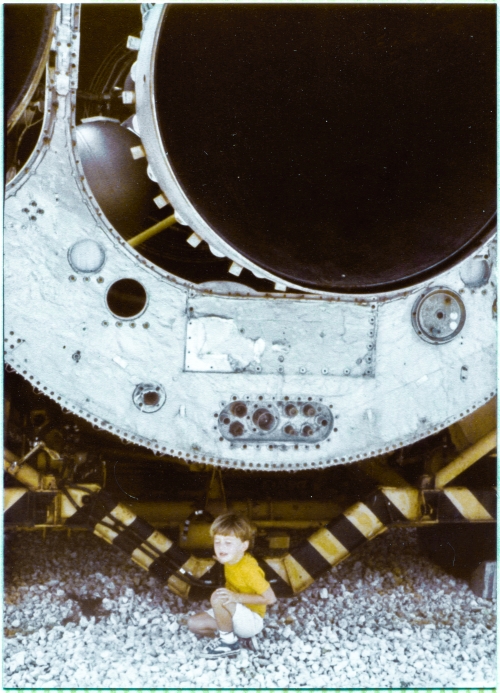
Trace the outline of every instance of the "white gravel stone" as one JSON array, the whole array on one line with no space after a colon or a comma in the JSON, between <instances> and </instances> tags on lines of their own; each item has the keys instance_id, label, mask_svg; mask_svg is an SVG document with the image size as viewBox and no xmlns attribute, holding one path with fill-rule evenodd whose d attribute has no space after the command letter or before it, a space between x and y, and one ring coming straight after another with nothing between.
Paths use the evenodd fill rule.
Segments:
<instances>
[{"instance_id":1,"label":"white gravel stone","mask_svg":"<svg viewBox=\"0 0 500 693\"><path fill-rule=\"evenodd\" d=\"M313 584L308 590L290 599L281 599L269 609L258 652L243 650L231 661L206 660L200 656L205 644L186 629L187 616L208 607L208 601L187 604L129 561L128 557L89 534L75 534L69 541L64 535L48 535L45 541L34 532L9 537L9 568L5 580L4 688L38 688L286 688L319 688L492 687L495 683L495 603L474 596L464 581L450 577L417 553L414 530L392 530L367 545ZM84 614L85 605L95 604Z\"/></svg>"}]
</instances>

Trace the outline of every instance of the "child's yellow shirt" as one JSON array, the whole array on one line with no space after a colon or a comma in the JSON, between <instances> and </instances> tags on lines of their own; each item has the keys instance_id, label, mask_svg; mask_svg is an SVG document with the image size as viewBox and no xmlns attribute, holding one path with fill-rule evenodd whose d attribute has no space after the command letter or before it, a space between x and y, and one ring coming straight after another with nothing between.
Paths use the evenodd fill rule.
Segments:
<instances>
[{"instance_id":1,"label":"child's yellow shirt","mask_svg":"<svg viewBox=\"0 0 500 693\"><path fill-rule=\"evenodd\" d=\"M226 584L226 588L234 592L244 594L253 594L262 595L270 586L269 582L265 579L264 572L259 566L255 558L246 553L240 561L233 565L225 564L224 569ZM245 604L246 607L264 617L266 610L266 605L249 604Z\"/></svg>"}]
</instances>

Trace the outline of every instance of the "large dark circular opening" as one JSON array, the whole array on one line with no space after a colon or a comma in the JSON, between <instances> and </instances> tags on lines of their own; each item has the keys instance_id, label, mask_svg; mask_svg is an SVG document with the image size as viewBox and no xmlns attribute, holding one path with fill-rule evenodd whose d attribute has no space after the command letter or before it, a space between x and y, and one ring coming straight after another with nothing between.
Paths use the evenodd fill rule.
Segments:
<instances>
[{"instance_id":1,"label":"large dark circular opening","mask_svg":"<svg viewBox=\"0 0 500 693\"><path fill-rule=\"evenodd\" d=\"M165 11L155 63L154 96L163 144L176 177L196 210L225 241L253 262L287 281L317 289L361 292L402 287L441 270L469 250L488 230L496 208L495 5L367 4L285 5L173 5Z\"/></svg>"},{"instance_id":2,"label":"large dark circular opening","mask_svg":"<svg viewBox=\"0 0 500 693\"><path fill-rule=\"evenodd\" d=\"M143 310L146 304L147 296L145 289L139 282L133 279L122 279L113 283L108 290L106 299L109 309L115 316L123 318L131 318L140 314Z\"/></svg>"}]
</instances>

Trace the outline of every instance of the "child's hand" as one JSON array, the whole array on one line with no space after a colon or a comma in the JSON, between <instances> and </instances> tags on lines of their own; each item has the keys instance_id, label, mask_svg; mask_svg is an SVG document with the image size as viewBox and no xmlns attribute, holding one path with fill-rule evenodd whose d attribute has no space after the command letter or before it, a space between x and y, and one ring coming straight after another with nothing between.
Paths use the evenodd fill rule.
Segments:
<instances>
[{"instance_id":1,"label":"child's hand","mask_svg":"<svg viewBox=\"0 0 500 693\"><path fill-rule=\"evenodd\" d=\"M225 588L219 588L213 593L212 598L216 600L219 604L225 605L231 603L238 603L238 599L239 595Z\"/></svg>"}]
</instances>

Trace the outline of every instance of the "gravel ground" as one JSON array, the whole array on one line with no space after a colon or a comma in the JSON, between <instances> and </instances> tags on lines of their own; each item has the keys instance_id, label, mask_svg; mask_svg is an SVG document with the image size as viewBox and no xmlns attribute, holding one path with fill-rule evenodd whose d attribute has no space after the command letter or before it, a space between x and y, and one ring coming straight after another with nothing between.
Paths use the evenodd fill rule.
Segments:
<instances>
[{"instance_id":1,"label":"gravel ground","mask_svg":"<svg viewBox=\"0 0 500 693\"><path fill-rule=\"evenodd\" d=\"M366 545L297 597L280 600L269 609L258 653L244 650L232 660L205 660L199 655L206 641L198 639L185 628L187 615L207 606L207 602L185 603L116 550L90 534L51 534L44 540L38 532L9 535L6 544L4 631L4 687L98 687L252 688L289 687L478 687L495 685L495 603L475 597L465 581L450 577L417 553L415 531L406 529L390 531Z\"/></svg>"}]
</instances>

